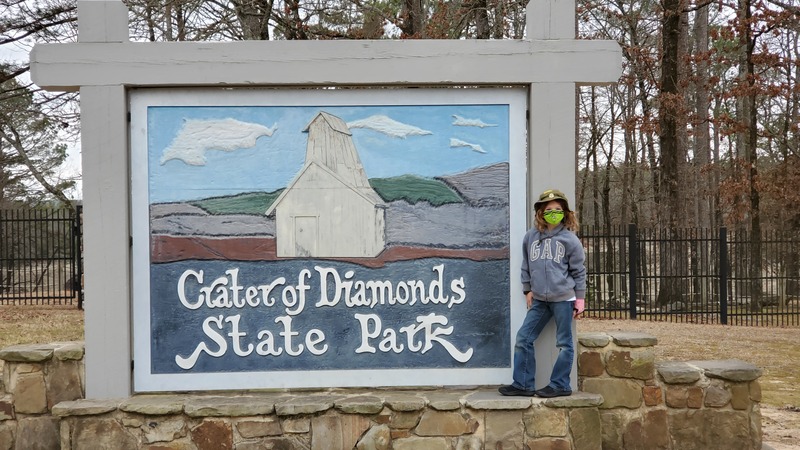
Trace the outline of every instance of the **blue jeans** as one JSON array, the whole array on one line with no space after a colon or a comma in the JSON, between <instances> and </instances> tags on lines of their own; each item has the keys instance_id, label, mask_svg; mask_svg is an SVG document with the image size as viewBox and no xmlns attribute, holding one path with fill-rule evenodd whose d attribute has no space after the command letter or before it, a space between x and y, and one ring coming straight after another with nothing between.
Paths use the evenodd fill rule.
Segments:
<instances>
[{"instance_id":1,"label":"blue jeans","mask_svg":"<svg viewBox=\"0 0 800 450\"><path fill-rule=\"evenodd\" d=\"M534 391L535 387L536 361L535 357L534 342L551 318L555 318L556 328L556 338L559 351L552 373L549 385L554 388L561 390L571 390L570 383L570 377L574 356L574 348L572 332L573 308L574 303L570 301L554 302L547 302L534 300L517 334L514 352L513 373L513 386L519 389Z\"/></svg>"}]
</instances>

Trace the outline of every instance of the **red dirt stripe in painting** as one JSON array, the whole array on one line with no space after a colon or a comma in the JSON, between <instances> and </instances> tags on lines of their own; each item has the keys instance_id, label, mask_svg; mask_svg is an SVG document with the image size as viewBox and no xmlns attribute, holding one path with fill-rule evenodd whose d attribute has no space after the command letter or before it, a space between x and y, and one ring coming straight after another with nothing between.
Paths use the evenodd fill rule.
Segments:
<instances>
[{"instance_id":1,"label":"red dirt stripe in painting","mask_svg":"<svg viewBox=\"0 0 800 450\"><path fill-rule=\"evenodd\" d=\"M274 238L218 238L196 237L182 237L157 235L151 237L151 262L156 263L171 262L190 259L203 260L240 260L245 261L276 260L276 243Z\"/></svg>"},{"instance_id":2,"label":"red dirt stripe in painting","mask_svg":"<svg viewBox=\"0 0 800 450\"><path fill-rule=\"evenodd\" d=\"M282 259L277 257L275 238L229 238L183 237L157 235L151 237L151 263L162 263L193 259L200 260L268 261ZM509 256L508 246L498 249L475 249L467 250L421 247L396 246L388 248L375 258L317 258L330 260L350 262L368 267L382 267L388 262L434 257L468 259L478 261L505 259Z\"/></svg>"}]
</instances>

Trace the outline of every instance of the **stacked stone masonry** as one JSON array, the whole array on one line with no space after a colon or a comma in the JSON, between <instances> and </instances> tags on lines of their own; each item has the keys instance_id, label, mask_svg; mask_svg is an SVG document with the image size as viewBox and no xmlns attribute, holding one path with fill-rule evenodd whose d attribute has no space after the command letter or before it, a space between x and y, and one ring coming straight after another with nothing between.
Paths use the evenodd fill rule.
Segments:
<instances>
[{"instance_id":1,"label":"stacked stone masonry","mask_svg":"<svg viewBox=\"0 0 800 450\"><path fill-rule=\"evenodd\" d=\"M743 361L667 362L656 365L653 355L654 337L632 333L580 334L578 364L580 392L556 399L499 396L494 387L452 389L438 388L344 389L141 395L121 399L83 400L83 349L80 343L14 346L0 351L0 450L58 449L237 450L276 449L377 449L412 450L535 449L574 450L593 449L761 449L759 369Z\"/></svg>"},{"instance_id":2,"label":"stacked stone masonry","mask_svg":"<svg viewBox=\"0 0 800 450\"><path fill-rule=\"evenodd\" d=\"M599 408L601 421L602 449L651 450L761 449L761 416L760 411L761 391L758 379L763 371L751 364L738 360L693 361L681 362L672 361L656 363L654 356L655 337L640 333L592 333L579 335L578 377L580 390L602 395L603 401Z\"/></svg>"}]
</instances>

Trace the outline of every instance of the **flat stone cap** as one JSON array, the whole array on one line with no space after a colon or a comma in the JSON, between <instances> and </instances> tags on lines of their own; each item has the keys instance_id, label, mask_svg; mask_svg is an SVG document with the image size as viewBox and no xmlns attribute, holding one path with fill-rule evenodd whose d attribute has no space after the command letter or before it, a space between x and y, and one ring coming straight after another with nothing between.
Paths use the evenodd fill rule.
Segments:
<instances>
[{"instance_id":1,"label":"flat stone cap","mask_svg":"<svg viewBox=\"0 0 800 450\"><path fill-rule=\"evenodd\" d=\"M756 380L762 375L763 371L753 364L737 359L730 359L728 360L690 361L688 363L696 366L703 370L707 377L739 382L750 381Z\"/></svg>"},{"instance_id":2,"label":"flat stone cap","mask_svg":"<svg viewBox=\"0 0 800 450\"><path fill-rule=\"evenodd\" d=\"M664 380L667 384L690 384L699 380L702 375L702 369L694 365L689 364L685 362L671 361L667 361L665 362L660 362L656 364L656 369L658 373Z\"/></svg>"},{"instance_id":3,"label":"flat stone cap","mask_svg":"<svg viewBox=\"0 0 800 450\"><path fill-rule=\"evenodd\" d=\"M52 408L52 414L59 417L97 415L103 414L117 410L124 399L83 399L72 401L66 401L59 403Z\"/></svg>"},{"instance_id":4,"label":"flat stone cap","mask_svg":"<svg viewBox=\"0 0 800 450\"><path fill-rule=\"evenodd\" d=\"M0 359L10 362L40 362L52 359L55 348L52 344L23 344L21 345L14 345L0 350Z\"/></svg>"},{"instance_id":5,"label":"flat stone cap","mask_svg":"<svg viewBox=\"0 0 800 450\"><path fill-rule=\"evenodd\" d=\"M443 411L457 410L460 409L466 396L473 392L453 391L446 390L438 392L425 393L425 397L430 407L436 410Z\"/></svg>"},{"instance_id":6,"label":"flat stone cap","mask_svg":"<svg viewBox=\"0 0 800 450\"><path fill-rule=\"evenodd\" d=\"M574 392L569 396L557 397L544 399L540 399L545 406L553 408L572 408L593 407L600 406L604 400L601 394L585 392Z\"/></svg>"},{"instance_id":7,"label":"flat stone cap","mask_svg":"<svg viewBox=\"0 0 800 450\"><path fill-rule=\"evenodd\" d=\"M185 398L177 395L136 395L127 399L120 404L120 409L127 412L143 414L144 415L165 415L182 413L183 411Z\"/></svg>"},{"instance_id":8,"label":"flat stone cap","mask_svg":"<svg viewBox=\"0 0 800 450\"><path fill-rule=\"evenodd\" d=\"M419 396L412 394L399 393L395 394L390 394L385 396L383 400L388 407L395 411L416 411L421 410L427 405L427 400Z\"/></svg>"},{"instance_id":9,"label":"flat stone cap","mask_svg":"<svg viewBox=\"0 0 800 450\"><path fill-rule=\"evenodd\" d=\"M276 401L280 401L280 399L272 396L241 396L232 395L228 396L199 396L191 398L184 403L184 412L191 417L233 417L252 416L270 414L275 411Z\"/></svg>"},{"instance_id":10,"label":"flat stone cap","mask_svg":"<svg viewBox=\"0 0 800 450\"><path fill-rule=\"evenodd\" d=\"M579 333L577 337L579 343L586 347L598 348L607 346L610 342L611 338L608 334L604 333L596 332L590 333Z\"/></svg>"},{"instance_id":11,"label":"flat stone cap","mask_svg":"<svg viewBox=\"0 0 800 450\"><path fill-rule=\"evenodd\" d=\"M283 416L316 414L334 408L347 414L378 414L385 405L396 411L417 411L427 406L439 410L459 410L463 406L477 410L524 410L534 406L561 408L597 407L603 403L603 396L586 392L574 392L571 396L546 399L531 397L502 396L494 387L485 387L475 390L447 391L435 391L410 394L399 392L364 391L290 392L241 393L206 395L138 394L128 398L114 399L86 399L61 402L53 407L52 414L59 417L101 415L118 410L142 415L157 416L185 413L188 417L240 417L259 416L273 413Z\"/></svg>"},{"instance_id":12,"label":"flat stone cap","mask_svg":"<svg viewBox=\"0 0 800 450\"><path fill-rule=\"evenodd\" d=\"M383 399L376 396L366 395L359 395L336 400L334 403L336 409L344 413L351 414L376 414L383 409Z\"/></svg>"},{"instance_id":13,"label":"flat stone cap","mask_svg":"<svg viewBox=\"0 0 800 450\"><path fill-rule=\"evenodd\" d=\"M609 332L609 334L612 338L615 344L624 347L651 347L657 345L657 338L649 334L637 332Z\"/></svg>"},{"instance_id":14,"label":"flat stone cap","mask_svg":"<svg viewBox=\"0 0 800 450\"><path fill-rule=\"evenodd\" d=\"M464 402L465 406L478 410L520 410L529 408L532 404L532 397L518 396L503 396L496 390L482 390L470 394L465 397Z\"/></svg>"},{"instance_id":15,"label":"flat stone cap","mask_svg":"<svg viewBox=\"0 0 800 450\"><path fill-rule=\"evenodd\" d=\"M84 342L80 341L73 341L69 342L60 342L54 343L54 355L57 359L62 361L73 360L77 361L83 359L85 351Z\"/></svg>"},{"instance_id":16,"label":"flat stone cap","mask_svg":"<svg viewBox=\"0 0 800 450\"><path fill-rule=\"evenodd\" d=\"M340 398L338 396L324 395L309 395L307 396L291 398L285 401L275 404L274 408L277 415L282 416L295 415L312 414L328 410L334 407L335 402Z\"/></svg>"},{"instance_id":17,"label":"flat stone cap","mask_svg":"<svg viewBox=\"0 0 800 450\"><path fill-rule=\"evenodd\" d=\"M571 408L594 407L601 405L603 401L602 395L585 392L574 392L569 396L550 398L504 396L500 394L495 390L481 390L468 395L465 399L465 406L478 410L507 410L526 409L533 405L542 405L553 408Z\"/></svg>"}]
</instances>

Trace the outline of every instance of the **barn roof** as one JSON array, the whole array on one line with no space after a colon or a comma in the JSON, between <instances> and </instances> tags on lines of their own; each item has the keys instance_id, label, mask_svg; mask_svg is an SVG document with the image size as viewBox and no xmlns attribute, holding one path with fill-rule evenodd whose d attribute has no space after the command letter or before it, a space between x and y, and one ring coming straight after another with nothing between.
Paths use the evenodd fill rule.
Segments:
<instances>
[{"instance_id":1,"label":"barn roof","mask_svg":"<svg viewBox=\"0 0 800 450\"><path fill-rule=\"evenodd\" d=\"M352 135L351 131L344 120L338 117L323 111L312 118L302 131L304 132L308 132L311 125L313 123L320 117L334 130L347 135Z\"/></svg>"},{"instance_id":2,"label":"barn roof","mask_svg":"<svg viewBox=\"0 0 800 450\"><path fill-rule=\"evenodd\" d=\"M308 171L310 167L315 166L322 170L343 185L347 187L369 202L375 205L385 205L384 201L371 187L367 188L362 188L356 187L349 183L337 174L325 166L312 161L313 162L307 162L301 170L279 196L273 202L265 213L268 217L274 211L284 198L303 177Z\"/></svg>"}]
</instances>

